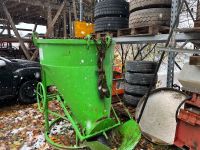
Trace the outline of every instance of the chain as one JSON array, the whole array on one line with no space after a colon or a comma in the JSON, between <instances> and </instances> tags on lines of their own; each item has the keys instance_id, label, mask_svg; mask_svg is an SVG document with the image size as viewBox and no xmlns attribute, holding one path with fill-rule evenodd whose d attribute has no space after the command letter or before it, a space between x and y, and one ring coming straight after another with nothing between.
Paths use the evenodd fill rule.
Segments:
<instances>
[{"instance_id":1,"label":"chain","mask_svg":"<svg viewBox=\"0 0 200 150\"><path fill-rule=\"evenodd\" d=\"M105 38L101 38L101 40L100 44L98 43L96 39L94 39L94 41L98 51L98 57L97 64L98 68L97 72L98 76L98 89L99 95L101 99L108 98L110 97L110 91L107 84L105 71L104 66L104 61L106 53L107 47L108 47L106 43Z\"/></svg>"}]
</instances>

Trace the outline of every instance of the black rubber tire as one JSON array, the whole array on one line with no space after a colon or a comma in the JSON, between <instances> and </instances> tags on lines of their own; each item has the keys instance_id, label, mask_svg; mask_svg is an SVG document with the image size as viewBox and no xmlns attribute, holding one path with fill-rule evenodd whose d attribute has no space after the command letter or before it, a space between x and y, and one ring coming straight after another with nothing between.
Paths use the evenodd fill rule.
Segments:
<instances>
[{"instance_id":1,"label":"black rubber tire","mask_svg":"<svg viewBox=\"0 0 200 150\"><path fill-rule=\"evenodd\" d=\"M127 28L128 26L128 20L127 18L117 17L102 17L104 18L99 18L95 20L95 30L96 32L107 31L117 31L119 29L123 28Z\"/></svg>"},{"instance_id":2,"label":"black rubber tire","mask_svg":"<svg viewBox=\"0 0 200 150\"><path fill-rule=\"evenodd\" d=\"M126 72L125 75L125 79L127 83L139 85L150 85L154 77L154 74L150 74L138 73L134 73ZM155 85L157 81L157 78L154 84Z\"/></svg>"},{"instance_id":3,"label":"black rubber tire","mask_svg":"<svg viewBox=\"0 0 200 150\"><path fill-rule=\"evenodd\" d=\"M132 85L127 83L125 83L125 89L124 89L126 93L134 96L144 96L147 92L149 88L149 86L136 85Z\"/></svg>"},{"instance_id":4,"label":"black rubber tire","mask_svg":"<svg viewBox=\"0 0 200 150\"><path fill-rule=\"evenodd\" d=\"M126 105L130 105L131 106L136 107L142 97L133 96L126 93L123 95L123 101Z\"/></svg>"},{"instance_id":5,"label":"black rubber tire","mask_svg":"<svg viewBox=\"0 0 200 150\"><path fill-rule=\"evenodd\" d=\"M31 104L36 102L37 101L35 93L37 84L39 82L35 81L31 80L32 81L28 81L22 84L19 90L19 102L26 104ZM29 93L30 91L30 93L27 94L27 89Z\"/></svg>"},{"instance_id":6,"label":"black rubber tire","mask_svg":"<svg viewBox=\"0 0 200 150\"><path fill-rule=\"evenodd\" d=\"M130 13L131 12L138 10L149 8L162 8L160 7L165 8L170 8L171 6L172 0L131 0L129 4L130 9Z\"/></svg>"},{"instance_id":7,"label":"black rubber tire","mask_svg":"<svg viewBox=\"0 0 200 150\"><path fill-rule=\"evenodd\" d=\"M129 21L129 28L136 28L148 26L155 25L166 26L170 26L170 20L171 8L152 8L150 9L145 9L136 11L130 14Z\"/></svg>"},{"instance_id":8,"label":"black rubber tire","mask_svg":"<svg viewBox=\"0 0 200 150\"><path fill-rule=\"evenodd\" d=\"M95 5L94 16L95 18L112 16L118 17L122 16L124 17L128 17L129 13L129 6L128 2L127 2L123 0L109 0L105 1L102 1L98 3Z\"/></svg>"},{"instance_id":9,"label":"black rubber tire","mask_svg":"<svg viewBox=\"0 0 200 150\"><path fill-rule=\"evenodd\" d=\"M155 71L157 64L157 62L147 61L127 61L125 67L125 68L127 72L138 73L149 73L153 74Z\"/></svg>"}]
</instances>

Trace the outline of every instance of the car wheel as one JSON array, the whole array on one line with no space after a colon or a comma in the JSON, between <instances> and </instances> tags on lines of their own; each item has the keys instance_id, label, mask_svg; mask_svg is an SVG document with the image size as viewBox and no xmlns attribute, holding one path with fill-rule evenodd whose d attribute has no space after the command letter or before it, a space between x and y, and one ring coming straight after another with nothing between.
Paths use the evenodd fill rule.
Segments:
<instances>
[{"instance_id":1,"label":"car wheel","mask_svg":"<svg viewBox=\"0 0 200 150\"><path fill-rule=\"evenodd\" d=\"M118 17L122 16L124 17L128 17L129 13L129 4L124 0L117 0L119 1L113 0L109 0L105 1L102 1L97 3L95 7L94 16L96 18L108 16L113 16L117 17L118 15Z\"/></svg>"},{"instance_id":2,"label":"car wheel","mask_svg":"<svg viewBox=\"0 0 200 150\"><path fill-rule=\"evenodd\" d=\"M139 10L149 8L157 8L162 7L162 8L166 7L170 7L172 2L171 0L131 0L130 3L130 12L132 12L136 10Z\"/></svg>"},{"instance_id":3,"label":"car wheel","mask_svg":"<svg viewBox=\"0 0 200 150\"><path fill-rule=\"evenodd\" d=\"M155 25L166 26L170 26L170 19L171 9L169 8L151 8L149 9L145 9L136 11L130 14L129 21L129 28L137 28L147 26Z\"/></svg>"},{"instance_id":4,"label":"car wheel","mask_svg":"<svg viewBox=\"0 0 200 150\"><path fill-rule=\"evenodd\" d=\"M95 30L96 32L107 31L117 31L119 29L123 28L127 28L128 26L128 20L127 18L117 17L102 17L104 18L99 18L95 20Z\"/></svg>"},{"instance_id":5,"label":"car wheel","mask_svg":"<svg viewBox=\"0 0 200 150\"><path fill-rule=\"evenodd\" d=\"M127 72L140 73L149 73L153 74L155 71L157 64L156 62L146 61L127 61L126 64L125 68Z\"/></svg>"},{"instance_id":6,"label":"car wheel","mask_svg":"<svg viewBox=\"0 0 200 150\"><path fill-rule=\"evenodd\" d=\"M24 83L23 83L20 88L19 91L19 101L22 103L29 104L34 103L38 100L36 100L36 96L35 91L36 93L36 87L38 82L36 81L28 81Z\"/></svg>"},{"instance_id":7,"label":"car wheel","mask_svg":"<svg viewBox=\"0 0 200 150\"><path fill-rule=\"evenodd\" d=\"M138 103L142 97L140 96L141 97L130 95L125 93L123 97L123 100L126 105L130 105L131 106L136 107Z\"/></svg>"},{"instance_id":8,"label":"car wheel","mask_svg":"<svg viewBox=\"0 0 200 150\"><path fill-rule=\"evenodd\" d=\"M143 96L148 92L149 88L148 86L136 85L131 85L127 83L125 83L125 89L124 89L127 94L137 96Z\"/></svg>"},{"instance_id":9,"label":"car wheel","mask_svg":"<svg viewBox=\"0 0 200 150\"><path fill-rule=\"evenodd\" d=\"M149 85L151 84L153 79L154 79L154 74L137 73L134 73L126 72L125 75L125 79L127 83L139 85ZM154 85L156 84L157 80L156 78L156 82L155 80Z\"/></svg>"}]
</instances>

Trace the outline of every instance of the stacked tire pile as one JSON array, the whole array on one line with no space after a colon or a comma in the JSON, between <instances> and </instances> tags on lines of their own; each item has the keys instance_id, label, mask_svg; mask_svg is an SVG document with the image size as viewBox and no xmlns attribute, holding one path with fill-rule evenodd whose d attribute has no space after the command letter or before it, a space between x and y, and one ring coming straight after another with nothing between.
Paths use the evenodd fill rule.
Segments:
<instances>
[{"instance_id":1,"label":"stacked tire pile","mask_svg":"<svg viewBox=\"0 0 200 150\"><path fill-rule=\"evenodd\" d=\"M98 2L95 6L95 10L94 14L95 20L95 31L97 32L112 31L116 31L119 29L123 28L127 28L128 26L129 8L129 4L124 0L105 0Z\"/></svg>"},{"instance_id":2,"label":"stacked tire pile","mask_svg":"<svg viewBox=\"0 0 200 150\"><path fill-rule=\"evenodd\" d=\"M131 0L130 3L130 9L129 24L129 28L137 28L147 26L155 25L166 26L170 26L171 6L171 0Z\"/></svg>"},{"instance_id":3,"label":"stacked tire pile","mask_svg":"<svg viewBox=\"0 0 200 150\"><path fill-rule=\"evenodd\" d=\"M125 93L123 99L124 103L128 105L130 105L136 107L139 101L147 92L154 77L154 74L157 64L156 62L144 61L129 61L127 62L125 68L126 66L125 81L126 81L125 86ZM154 87L156 86L157 80L156 81L153 86Z\"/></svg>"}]
</instances>

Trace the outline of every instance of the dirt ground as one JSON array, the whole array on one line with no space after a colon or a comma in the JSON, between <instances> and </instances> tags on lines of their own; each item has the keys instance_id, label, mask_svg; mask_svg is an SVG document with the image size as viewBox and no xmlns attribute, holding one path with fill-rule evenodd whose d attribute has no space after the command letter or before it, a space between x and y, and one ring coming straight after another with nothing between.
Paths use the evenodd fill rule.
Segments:
<instances>
[{"instance_id":1,"label":"dirt ground","mask_svg":"<svg viewBox=\"0 0 200 150\"><path fill-rule=\"evenodd\" d=\"M9 106L4 106L4 104L0 103L1 108L0 109L0 150L54 150L54 148L49 145L45 140L44 135L44 119L42 113L39 112L37 108L37 104L27 105L21 105L14 103L8 102L12 104ZM142 138L136 149L137 150L177 150L177 148L165 146L160 146L154 145L143 138ZM70 135L64 135L62 134L58 139L58 136L54 137L53 139L59 143L64 143L68 140L69 140ZM52 132L54 136L55 135L61 132L69 126L63 124L61 124L57 126L56 127ZM52 102L49 106L55 109L57 108L57 103Z\"/></svg>"}]
</instances>

